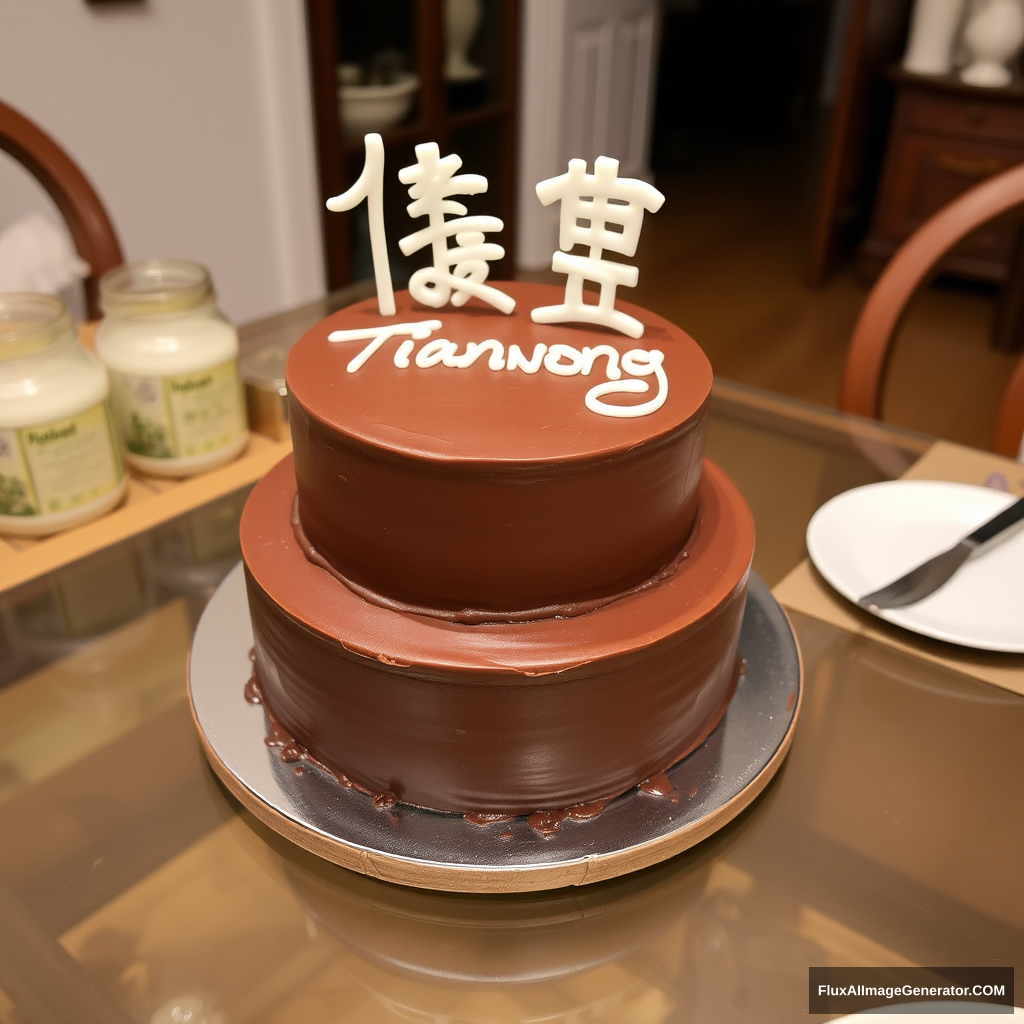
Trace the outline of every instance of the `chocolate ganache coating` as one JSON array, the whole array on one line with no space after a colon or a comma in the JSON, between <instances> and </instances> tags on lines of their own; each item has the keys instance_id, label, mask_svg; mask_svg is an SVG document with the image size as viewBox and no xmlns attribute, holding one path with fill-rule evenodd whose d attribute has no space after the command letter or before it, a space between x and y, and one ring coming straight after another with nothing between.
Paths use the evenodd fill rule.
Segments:
<instances>
[{"instance_id":1,"label":"chocolate ganache coating","mask_svg":"<svg viewBox=\"0 0 1024 1024\"><path fill-rule=\"evenodd\" d=\"M372 299L343 310L307 332L294 346L287 365L300 536L315 558L366 599L388 607L470 622L577 615L648 580L679 554L695 523L712 369L690 336L663 319L625 302L617 304L646 325L639 342L596 326L533 324L530 309L560 302L562 290L553 286L500 282L518 303L511 317L473 301L463 309L428 309L400 292L396 317L382 318ZM589 391L608 379L613 360L624 379L630 377L628 352L662 352L667 395L661 407L644 416L601 415L584 404ZM538 362L536 371L490 367L491 349L464 368L445 364L436 353L433 365L418 365L418 353L438 339L449 339L463 355L469 343L497 339L506 359L513 344L530 360L539 345L593 350L588 372L578 371L573 352L563 352L553 370ZM352 373L347 365L370 343L368 339L330 342L330 332L425 320L441 321L429 339L406 343L408 332L389 339ZM605 395L605 406L637 405L654 397L661 383L649 372L645 394Z\"/></svg>"},{"instance_id":2,"label":"chocolate ganache coating","mask_svg":"<svg viewBox=\"0 0 1024 1024\"><path fill-rule=\"evenodd\" d=\"M753 520L743 498L721 471L706 461L697 496L697 522L676 572L580 616L469 625L393 609L366 600L306 557L290 523L297 482L290 457L279 464L253 489L242 518L241 537L255 645L256 672L266 706L294 738L331 769L371 792L392 792L403 802L445 811L517 814L588 803L617 795L679 760L703 741L720 719L735 686L738 642L754 540Z\"/></svg>"}]
</instances>

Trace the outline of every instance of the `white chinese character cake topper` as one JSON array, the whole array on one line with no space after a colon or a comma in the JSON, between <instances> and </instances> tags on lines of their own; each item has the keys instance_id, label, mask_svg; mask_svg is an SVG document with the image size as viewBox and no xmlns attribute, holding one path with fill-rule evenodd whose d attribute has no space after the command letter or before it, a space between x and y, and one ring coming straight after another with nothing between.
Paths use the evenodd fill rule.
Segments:
<instances>
[{"instance_id":1,"label":"white chinese character cake topper","mask_svg":"<svg viewBox=\"0 0 1024 1024\"><path fill-rule=\"evenodd\" d=\"M485 240L485 232L502 231L504 222L494 216L467 216L467 207L448 197L483 193L487 188L487 179L481 175L455 173L462 165L461 158L453 153L441 159L436 142L416 146L417 163L399 171L399 181L410 186L409 194L413 201L406 208L412 218L429 217L429 225L401 239L398 246L407 257L429 244L432 248L433 266L416 271L410 280L409 291L416 300L433 308L439 308L449 301L456 306L463 306L472 295L509 314L516 303L510 296L484 283L489 273L488 261L503 258L503 246ZM449 250L447 241L453 235L457 245ZM455 219L445 221L445 214L456 214Z\"/></svg>"},{"instance_id":2,"label":"white chinese character cake topper","mask_svg":"<svg viewBox=\"0 0 1024 1024\"><path fill-rule=\"evenodd\" d=\"M538 183L535 189L540 200L546 206L557 200L561 202L559 244L561 251L553 253L552 270L568 275L563 304L536 308L531 313L532 321L539 323L584 322L610 327L633 338L641 338L645 329L641 322L614 307L616 286L636 287L638 279L638 268L601 258L605 249L631 258L635 255L645 210L656 212L664 202L664 196L650 184L636 179L618 178L619 161L601 155L595 162L593 174L587 173L585 160L570 159L567 173ZM583 302L583 280L600 284L599 302L595 305ZM573 255L569 252L577 243L589 247L589 256Z\"/></svg>"},{"instance_id":3,"label":"white chinese character cake topper","mask_svg":"<svg viewBox=\"0 0 1024 1024\"><path fill-rule=\"evenodd\" d=\"M378 132L364 135L365 157L363 170L354 185L342 194L327 200L327 209L336 212L350 210L366 198L368 205L368 217L379 312L386 317L396 313L387 247L383 210L383 184L384 150L382 137Z\"/></svg>"}]
</instances>

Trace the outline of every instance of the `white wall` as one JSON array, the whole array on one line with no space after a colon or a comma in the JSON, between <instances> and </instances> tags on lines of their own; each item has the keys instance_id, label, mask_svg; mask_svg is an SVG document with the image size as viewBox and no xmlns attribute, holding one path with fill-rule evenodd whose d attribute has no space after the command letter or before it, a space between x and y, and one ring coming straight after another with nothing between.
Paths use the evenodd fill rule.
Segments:
<instances>
[{"instance_id":1,"label":"white wall","mask_svg":"<svg viewBox=\"0 0 1024 1024\"><path fill-rule=\"evenodd\" d=\"M584 158L590 163L602 154L620 160L620 176L650 179L649 150L656 62L657 0L525 0L522 45L517 260L522 270L548 269L557 243L558 206L541 207L534 190L537 181L565 172L569 158Z\"/></svg>"},{"instance_id":2,"label":"white wall","mask_svg":"<svg viewBox=\"0 0 1024 1024\"><path fill-rule=\"evenodd\" d=\"M38 123L64 147L86 172L109 210L128 260L164 255L194 258L210 267L225 312L238 323L313 299L324 293L324 275L302 0L163 0L90 6L82 0L0 0L0 98ZM10 158L0 160L0 229L31 208L53 207Z\"/></svg>"}]
</instances>

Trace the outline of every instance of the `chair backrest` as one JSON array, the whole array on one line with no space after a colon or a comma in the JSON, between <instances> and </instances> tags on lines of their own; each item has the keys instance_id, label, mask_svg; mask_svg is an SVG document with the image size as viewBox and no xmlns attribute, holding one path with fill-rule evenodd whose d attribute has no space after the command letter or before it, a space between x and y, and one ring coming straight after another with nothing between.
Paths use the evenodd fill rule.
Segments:
<instances>
[{"instance_id":1,"label":"chair backrest","mask_svg":"<svg viewBox=\"0 0 1024 1024\"><path fill-rule=\"evenodd\" d=\"M89 318L98 319L101 314L98 303L98 279L105 271L124 262L121 249L112 223L99 197L81 170L57 143L30 120L0 101L0 147L26 168L41 184L55 202L66 222L78 253L90 266L92 274L85 282Z\"/></svg>"},{"instance_id":2,"label":"chair backrest","mask_svg":"<svg viewBox=\"0 0 1024 1024\"><path fill-rule=\"evenodd\" d=\"M1024 168L1022 164L979 184L939 211L916 230L891 259L869 295L853 333L845 367L840 402L843 411L880 419L882 386L893 339L909 301L919 286L954 245L983 224L1024 203ZM1000 405L992 449L1010 457L1017 457L1024 432L1024 363L1024 359L1017 367Z\"/></svg>"},{"instance_id":3,"label":"chair backrest","mask_svg":"<svg viewBox=\"0 0 1024 1024\"><path fill-rule=\"evenodd\" d=\"M1004 392L998 413L991 447L993 451L1024 462L1024 356L1018 363L1007 387Z\"/></svg>"}]
</instances>

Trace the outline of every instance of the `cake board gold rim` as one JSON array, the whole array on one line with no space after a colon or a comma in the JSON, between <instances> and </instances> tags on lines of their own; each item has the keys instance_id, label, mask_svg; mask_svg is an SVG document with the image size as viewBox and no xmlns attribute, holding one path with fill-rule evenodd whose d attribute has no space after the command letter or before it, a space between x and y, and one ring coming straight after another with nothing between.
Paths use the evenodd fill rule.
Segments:
<instances>
[{"instance_id":1,"label":"cake board gold rim","mask_svg":"<svg viewBox=\"0 0 1024 1024\"><path fill-rule=\"evenodd\" d=\"M304 813L301 793L288 794L296 800L285 813L264 791L267 767L286 788L294 779L292 765L282 765L253 732L253 716L263 717L262 709L245 704L242 692L250 667L251 631L247 635L248 611L240 565L226 578L203 615L208 629L233 647L239 672L217 672L199 645L202 621L189 659L188 684L190 710L205 754L218 778L239 802L260 821L300 847L335 864L378 879L407 886L453 892L502 893L538 891L602 881L649 867L700 843L734 819L754 801L770 782L788 754L804 698L802 657L789 618L754 572L747 604L774 618L775 642L791 645L792 661L785 683L795 695L784 729L768 755L732 794L699 816L665 832L599 852L546 861L516 861L495 837L502 826L482 828L464 823L460 817L399 805L406 821L443 823L449 832L475 846L489 843L495 854L490 863L459 863L457 846L447 860L410 856L388 849L390 824L363 794L344 789L314 769L304 770L303 783L313 779L331 795L357 801L349 805L383 822L372 844L355 842L341 834L346 828L324 828ZM236 697L237 711L214 722L204 702L216 687L220 698ZM600 827L608 812L589 822L567 822L555 837L535 840L544 845ZM741 638L741 653L748 659L747 677L758 670L761 651L751 650L749 639L745 649ZM729 725L728 713L707 742L724 742ZM633 790L634 798L666 807L664 798L641 796ZM668 771L673 778L690 757ZM249 744L241 758L239 743ZM245 714L250 715L247 729L242 725ZM524 819L515 822L527 831Z\"/></svg>"}]
</instances>

